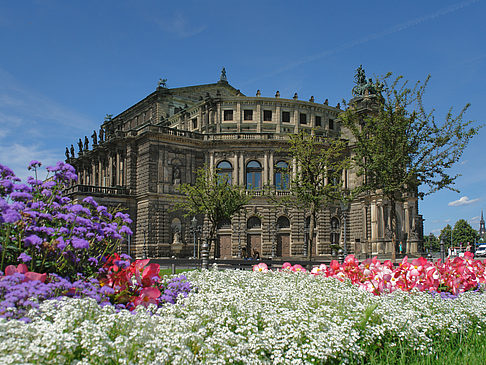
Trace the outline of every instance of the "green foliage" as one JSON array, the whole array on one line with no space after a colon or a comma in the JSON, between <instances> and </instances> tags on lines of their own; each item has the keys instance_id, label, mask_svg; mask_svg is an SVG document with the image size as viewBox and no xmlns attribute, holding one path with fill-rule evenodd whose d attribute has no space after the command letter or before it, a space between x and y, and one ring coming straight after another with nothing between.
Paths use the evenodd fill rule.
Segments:
<instances>
[{"instance_id":1,"label":"green foliage","mask_svg":"<svg viewBox=\"0 0 486 365\"><path fill-rule=\"evenodd\" d=\"M451 108L441 123L435 120L434 111L426 111L422 101L430 76L422 83L418 82L411 89L401 76L391 80L391 73L387 75L376 83L377 89L381 90L381 96L374 98L375 107L374 112L363 115L352 106L340 115L343 125L349 129L356 140L354 161L358 169L358 173L366 176L365 186L372 191L381 190L386 196L394 199L401 198L402 194L411 191L420 186L426 185L429 190L418 193L422 197L444 188L455 190L452 186L458 175L452 176L446 171L458 161L471 138L476 134L481 126L471 127L473 121L463 121L464 114L470 105L468 104L454 117Z\"/></svg>"},{"instance_id":2,"label":"green foliage","mask_svg":"<svg viewBox=\"0 0 486 365\"><path fill-rule=\"evenodd\" d=\"M297 164L296 175L291 177L290 188L291 195L282 198L281 203L287 205L298 207L309 211L311 217L309 231L309 237L314 237L314 224L317 210L326 202L334 202L349 199L341 181L342 172L350 167L350 161L347 151L347 144L344 140L332 139L321 139L302 130L300 133L290 135L288 152L295 160ZM308 240L307 258L311 258L312 246L312 240Z\"/></svg>"},{"instance_id":3,"label":"green foliage","mask_svg":"<svg viewBox=\"0 0 486 365\"><path fill-rule=\"evenodd\" d=\"M456 246L461 244L465 247L468 243L473 244L479 239L479 235L477 231L473 229L467 221L462 218L455 223L453 231L453 240L456 244Z\"/></svg>"},{"instance_id":4,"label":"green foliage","mask_svg":"<svg viewBox=\"0 0 486 365\"><path fill-rule=\"evenodd\" d=\"M214 238L217 226L227 220L231 220L232 216L251 200L252 196L247 194L244 188L231 184L227 178L216 173L211 172L208 168L204 167L197 171L196 181L194 185L186 184L182 184L179 189L184 194L186 198L176 204L176 209L182 209L186 211L186 216L190 216L198 214L205 214L210 223L210 238Z\"/></svg>"},{"instance_id":5,"label":"green foliage","mask_svg":"<svg viewBox=\"0 0 486 365\"><path fill-rule=\"evenodd\" d=\"M442 229L440 234L439 237L439 241L442 240L443 240L445 248L446 247L451 247L451 233L452 227L448 224L447 226Z\"/></svg>"},{"instance_id":6,"label":"green foliage","mask_svg":"<svg viewBox=\"0 0 486 365\"><path fill-rule=\"evenodd\" d=\"M357 169L358 176L364 176L363 189L372 192L380 192L391 202L392 234L396 241L396 220L395 201L403 200L407 193L417 193L420 198L444 188L457 191L453 186L458 175L450 175L448 170L458 161L471 138L478 133L480 126L472 127L473 121L463 121L464 114L468 108L468 103L455 117L450 109L441 123L435 119L434 110L426 111L422 101L430 76L423 83L417 82L411 89L401 76L392 79L390 73L375 82L376 90L380 90L379 95L366 97L369 102L367 112L363 112L354 103L340 115L343 126L349 130L353 140L354 164Z\"/></svg>"},{"instance_id":7,"label":"green foliage","mask_svg":"<svg viewBox=\"0 0 486 365\"><path fill-rule=\"evenodd\" d=\"M439 251L440 249L440 241L438 237L437 237L432 233L428 234L430 235L424 237L424 248L425 250L429 250L429 252Z\"/></svg>"}]
</instances>

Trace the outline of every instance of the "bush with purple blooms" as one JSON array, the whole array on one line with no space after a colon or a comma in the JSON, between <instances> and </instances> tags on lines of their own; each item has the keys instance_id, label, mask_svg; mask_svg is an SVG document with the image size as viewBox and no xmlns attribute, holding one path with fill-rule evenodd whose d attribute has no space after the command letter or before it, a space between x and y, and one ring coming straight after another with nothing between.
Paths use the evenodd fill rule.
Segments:
<instances>
[{"instance_id":1,"label":"bush with purple blooms","mask_svg":"<svg viewBox=\"0 0 486 365\"><path fill-rule=\"evenodd\" d=\"M91 197L87 197L79 204L62 195L64 189L78 179L71 165L61 162L46 169L53 175L42 181L37 179L37 169L41 164L37 161L31 161L28 169L34 171L35 177L29 177L26 184L22 184L11 169L0 164L0 269L5 275L0 274L0 318L19 319L29 323L28 311L37 308L42 300L69 298L93 298L101 305L112 304L119 309L126 308L127 301L131 304L129 309L133 309L138 305L175 303L180 294L185 295L192 289L184 276L163 281L158 278L159 268L149 264L153 271L143 269L149 260L138 260L131 264L129 256L113 254L119 242L132 233L128 225L132 222L127 214L117 211L111 211L100 205ZM119 294L119 288L106 285L107 266L112 272L114 267L121 268L134 267L131 272L124 275L131 297L126 300ZM147 279L135 286L133 279L141 276Z\"/></svg>"},{"instance_id":2,"label":"bush with purple blooms","mask_svg":"<svg viewBox=\"0 0 486 365\"><path fill-rule=\"evenodd\" d=\"M78 180L73 166L60 161L54 166L46 168L51 175L42 181L37 179L37 169L42 163L33 160L27 168L34 171L36 177L29 177L26 184L22 184L9 167L0 165L0 270L4 271L7 266L22 263L28 265L30 271L45 273L54 273L73 280L80 274L88 278L95 276L103 265L102 258L112 254L119 242L132 233L128 225L131 221L128 215L121 212L110 212L106 207L99 205L92 197L87 197L80 203L73 202L61 193L71 182Z\"/></svg>"}]
</instances>

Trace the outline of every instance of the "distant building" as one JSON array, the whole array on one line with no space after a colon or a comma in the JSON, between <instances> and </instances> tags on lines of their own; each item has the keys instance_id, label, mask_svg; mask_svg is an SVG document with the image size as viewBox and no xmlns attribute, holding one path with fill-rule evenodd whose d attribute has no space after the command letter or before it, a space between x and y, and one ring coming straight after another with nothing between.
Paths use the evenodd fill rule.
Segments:
<instances>
[{"instance_id":1,"label":"distant building","mask_svg":"<svg viewBox=\"0 0 486 365\"><path fill-rule=\"evenodd\" d=\"M481 211L481 215L479 231L479 235L482 240L486 239L486 231L485 222L483 216L483 211Z\"/></svg>"},{"instance_id":2,"label":"distant building","mask_svg":"<svg viewBox=\"0 0 486 365\"><path fill-rule=\"evenodd\" d=\"M322 138L347 138L339 123L340 108L316 102L312 96L309 101L298 100L297 92L291 99L280 97L278 90L274 97L262 97L259 89L254 97L245 96L226 81L226 72L217 83L168 89L165 80L161 80L155 91L115 117L107 116L98 133L93 133L91 147L80 139L78 143L78 156L74 157L74 147L66 151L67 160L76 167L79 175L78 184L71 187L69 192L76 200L90 194L105 205L126 207L132 218L134 237L121 248L136 257L192 256L194 237L190 230L192 217L183 217L183 211L173 211L174 202L182 197L177 190L179 184L195 182L195 171L204 165L228 175L233 183L256 191L256 196L241 213L218 229L219 242L212 250L215 257L238 257L256 249L262 257L288 257L304 255L310 217L303 211L275 206L264 193L263 186L271 186L271 193L279 196L289 194L283 170L289 165L294 172L298 168L287 153L288 134L305 130ZM367 195L352 202L347 220L346 231L348 251L360 257L391 252L390 205L382 196ZM343 244L343 215L338 201L323 208L318 214L312 256L325 256L331 254L331 244ZM423 227L416 194L410 193L403 203L397 203L399 242L403 242L403 253L417 253L423 240ZM345 186L352 187L360 183L353 171L343 171L342 179ZM369 106L369 96L365 95L352 100L355 106L365 112ZM201 215L197 220L199 225L203 225L203 236L208 230Z\"/></svg>"}]
</instances>

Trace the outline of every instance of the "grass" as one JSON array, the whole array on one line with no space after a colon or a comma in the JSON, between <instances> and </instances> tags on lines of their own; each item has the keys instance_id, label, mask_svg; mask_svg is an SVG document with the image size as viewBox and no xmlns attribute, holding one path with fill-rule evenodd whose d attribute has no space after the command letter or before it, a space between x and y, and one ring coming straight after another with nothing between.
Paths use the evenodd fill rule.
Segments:
<instances>
[{"instance_id":1,"label":"grass","mask_svg":"<svg viewBox=\"0 0 486 365\"><path fill-rule=\"evenodd\" d=\"M466 364L470 365L479 364L484 364L486 361L486 335L477 333L474 329L465 334L460 334L452 335L448 333L444 333L431 345L436 351L434 355L423 356L412 350L403 350L409 346L402 347L401 345L380 349L376 347L367 349L367 355L360 364L381 365L395 364L400 365L453 365Z\"/></svg>"},{"instance_id":2,"label":"grass","mask_svg":"<svg viewBox=\"0 0 486 365\"><path fill-rule=\"evenodd\" d=\"M172 275L172 272L171 268L166 268L168 269L160 269L160 275L165 275L163 276ZM176 274L179 274L190 271L194 270L196 269L190 269L186 268L184 269L180 268L176 268Z\"/></svg>"}]
</instances>

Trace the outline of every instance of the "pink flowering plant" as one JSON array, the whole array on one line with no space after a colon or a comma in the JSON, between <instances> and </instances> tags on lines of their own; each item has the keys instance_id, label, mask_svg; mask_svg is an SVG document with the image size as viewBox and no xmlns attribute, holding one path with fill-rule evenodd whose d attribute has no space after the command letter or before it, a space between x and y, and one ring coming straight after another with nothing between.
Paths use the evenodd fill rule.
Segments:
<instances>
[{"instance_id":1,"label":"pink flowering plant","mask_svg":"<svg viewBox=\"0 0 486 365\"><path fill-rule=\"evenodd\" d=\"M149 264L150 259L137 260L130 263L123 255L114 254L108 259L103 268L99 283L105 288L109 288L109 296L113 304L126 309L132 310L141 305L146 307L150 304L157 306L167 303L175 303L180 295L185 297L192 289L191 285L184 275L168 280L161 279L160 274L160 265L153 263Z\"/></svg>"},{"instance_id":2,"label":"pink flowering plant","mask_svg":"<svg viewBox=\"0 0 486 365\"><path fill-rule=\"evenodd\" d=\"M399 266L394 266L390 260L385 260L383 263L375 257L360 262L352 255L347 256L342 265L334 259L329 265L323 264L312 268L310 275L321 275L343 281L348 280L362 289L377 295L388 293L398 290L409 292L415 290L439 294L444 297L453 297L470 290L476 290L486 282L486 263L475 259L472 253L466 252L463 257L448 258L443 262L439 260L435 261L429 261L422 257L417 258L409 262L408 257L404 257ZM301 265L293 265L287 262L282 267L281 271L294 272L307 272ZM253 271L268 272L268 267L263 263L254 266Z\"/></svg>"}]
</instances>

